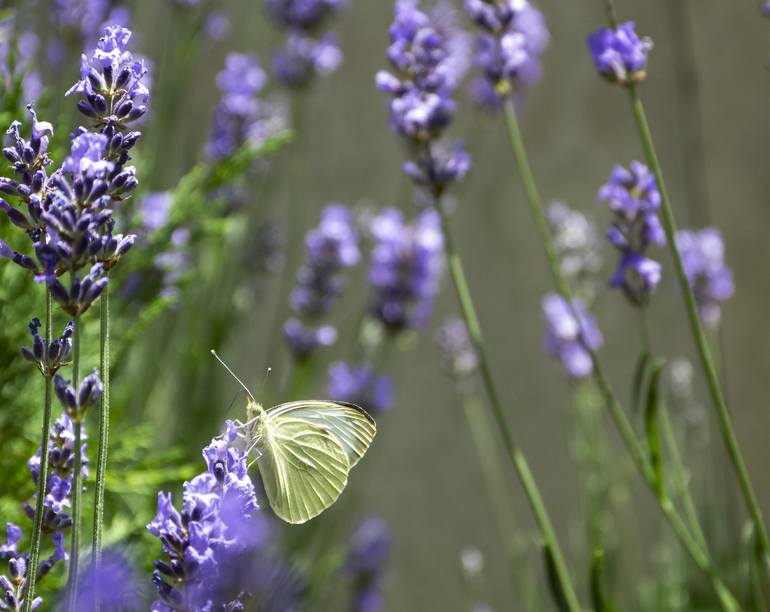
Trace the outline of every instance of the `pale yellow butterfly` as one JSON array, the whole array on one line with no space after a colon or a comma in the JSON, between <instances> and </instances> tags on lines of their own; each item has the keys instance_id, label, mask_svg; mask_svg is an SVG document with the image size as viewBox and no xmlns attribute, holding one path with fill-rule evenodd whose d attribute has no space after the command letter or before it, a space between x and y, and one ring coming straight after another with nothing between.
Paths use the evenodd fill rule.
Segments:
<instances>
[{"instance_id":1,"label":"pale yellow butterfly","mask_svg":"<svg viewBox=\"0 0 770 612\"><path fill-rule=\"evenodd\" d=\"M245 422L235 421L235 427L240 430L248 450L254 454L271 508L280 519L293 524L303 523L317 516L336 501L347 484L350 469L357 464L369 447L376 433L376 423L364 410L356 405L325 400L310 400L285 403L266 410L257 403L249 390L213 350L212 353L248 393L247 418Z\"/></svg>"}]
</instances>

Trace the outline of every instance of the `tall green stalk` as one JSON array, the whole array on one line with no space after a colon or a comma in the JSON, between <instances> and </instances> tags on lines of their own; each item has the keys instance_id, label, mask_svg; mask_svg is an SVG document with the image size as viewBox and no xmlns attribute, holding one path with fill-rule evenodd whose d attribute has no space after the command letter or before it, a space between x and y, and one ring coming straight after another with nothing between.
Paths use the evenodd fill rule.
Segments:
<instances>
[{"instance_id":1,"label":"tall green stalk","mask_svg":"<svg viewBox=\"0 0 770 612\"><path fill-rule=\"evenodd\" d=\"M74 457L72 495L72 519L70 547L70 560L67 585L67 612L75 612L77 599L78 583L81 510L82 473L82 421L79 416L73 420L74 434L74 443L73 447ZM73 379L72 384L77 394L79 387L79 377L81 341L81 326L80 315L75 315L74 320L72 374Z\"/></svg>"},{"instance_id":2,"label":"tall green stalk","mask_svg":"<svg viewBox=\"0 0 770 612\"><path fill-rule=\"evenodd\" d=\"M503 439L503 443L520 479L539 528L545 546L551 552L555 577L561 589L567 609L573 612L579 612L581 608L551 521L528 463L523 453L516 443L501 404L488 360L481 329L458 251L456 249L448 217L440 201L436 201L437 207L441 220L444 239L445 254L458 301L468 330L471 341L478 356L480 373L493 413L498 429Z\"/></svg>"},{"instance_id":3,"label":"tall green stalk","mask_svg":"<svg viewBox=\"0 0 770 612\"><path fill-rule=\"evenodd\" d=\"M52 394L52 374L45 370L44 375L44 390L43 421L40 447L41 451L33 529L31 536L30 551L25 589L23 612L30 612L32 608L32 601L34 600L41 545L44 508L49 467L49 443L51 416ZM45 351L47 355L52 339L52 298L50 292L46 286L45 327Z\"/></svg>"},{"instance_id":4,"label":"tall green stalk","mask_svg":"<svg viewBox=\"0 0 770 612\"><path fill-rule=\"evenodd\" d=\"M593 362L593 375L614 422L635 464L653 493L664 516L697 566L707 577L725 610L739 610L736 600L715 572L707 551L695 539L667 496L658 490L656 476L648 457L624 411L608 379L604 373L595 351L583 343ZM537 186L530 166L511 96L507 94L504 101L504 109L511 145L534 221L543 246L557 291L570 307L575 320L580 320L574 308L572 292L562 274L560 265Z\"/></svg>"},{"instance_id":5,"label":"tall green stalk","mask_svg":"<svg viewBox=\"0 0 770 612\"><path fill-rule=\"evenodd\" d=\"M104 513L104 495L109 436L110 400L110 317L109 302L109 284L104 290L100 299L100 370L103 389L100 401L96 477L94 499L93 537L92 544L92 561L96 567L101 562ZM97 599L94 603L94 612L98 612L101 602Z\"/></svg>"},{"instance_id":6,"label":"tall green stalk","mask_svg":"<svg viewBox=\"0 0 770 612\"><path fill-rule=\"evenodd\" d=\"M661 218L668 245L673 261L678 284L684 298L685 307L691 331L706 380L712 403L717 414L720 430L736 473L741 491L751 518L759 542L765 554L770 554L770 541L759 504L732 425L715 365L702 324L700 320L694 295L686 274L675 240L677 227L673 210L642 101L634 84L629 84L627 88L630 104L647 162L654 175L661 198ZM614 29L617 25L613 0L604 0L608 21Z\"/></svg>"}]
</instances>

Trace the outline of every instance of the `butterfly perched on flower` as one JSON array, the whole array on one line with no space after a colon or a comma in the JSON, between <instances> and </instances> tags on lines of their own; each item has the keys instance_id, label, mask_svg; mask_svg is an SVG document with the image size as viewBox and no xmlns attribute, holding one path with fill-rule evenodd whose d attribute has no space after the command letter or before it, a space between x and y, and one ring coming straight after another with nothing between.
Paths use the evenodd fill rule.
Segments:
<instances>
[{"instance_id":1,"label":"butterfly perched on flower","mask_svg":"<svg viewBox=\"0 0 770 612\"><path fill-rule=\"evenodd\" d=\"M288 523L301 524L317 516L336 501L347 484L349 473L367 451L376 433L376 422L361 408L353 404L324 400L307 400L290 402L264 409L228 367L220 361L248 393L246 422L232 421L231 429L257 464L270 505L277 516Z\"/></svg>"}]
</instances>

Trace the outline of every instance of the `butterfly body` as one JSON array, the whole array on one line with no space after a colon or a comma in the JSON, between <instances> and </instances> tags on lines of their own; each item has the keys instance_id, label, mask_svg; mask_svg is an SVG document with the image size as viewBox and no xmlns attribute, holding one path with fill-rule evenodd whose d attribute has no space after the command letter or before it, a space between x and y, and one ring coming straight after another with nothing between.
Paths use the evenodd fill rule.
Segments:
<instances>
[{"instance_id":1,"label":"butterfly body","mask_svg":"<svg viewBox=\"0 0 770 612\"><path fill-rule=\"evenodd\" d=\"M319 514L335 502L347 484L349 472L366 452L376 433L376 426L372 418L357 405L321 400L297 401L279 405L266 410L250 398L247 407L247 421L241 425L248 450L254 454L269 502L277 516L287 522L295 524L303 523Z\"/></svg>"}]
</instances>

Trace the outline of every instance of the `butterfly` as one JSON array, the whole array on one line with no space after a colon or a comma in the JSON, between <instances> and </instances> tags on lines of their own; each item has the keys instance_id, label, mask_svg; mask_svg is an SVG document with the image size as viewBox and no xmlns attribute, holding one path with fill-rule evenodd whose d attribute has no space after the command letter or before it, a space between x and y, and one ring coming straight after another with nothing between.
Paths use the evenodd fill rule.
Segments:
<instances>
[{"instance_id":1,"label":"butterfly","mask_svg":"<svg viewBox=\"0 0 770 612\"><path fill-rule=\"evenodd\" d=\"M292 524L301 524L317 516L336 501L347 484L349 473L365 454L376 435L376 422L361 408L353 404L324 400L293 401L264 409L227 365L212 351L214 355L248 393L246 422L234 421L234 427L245 442L247 452L254 455L271 508L280 519Z\"/></svg>"}]
</instances>

